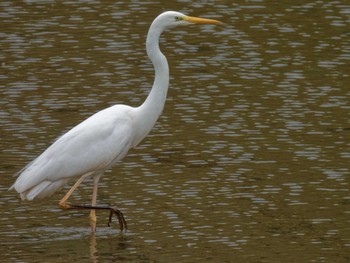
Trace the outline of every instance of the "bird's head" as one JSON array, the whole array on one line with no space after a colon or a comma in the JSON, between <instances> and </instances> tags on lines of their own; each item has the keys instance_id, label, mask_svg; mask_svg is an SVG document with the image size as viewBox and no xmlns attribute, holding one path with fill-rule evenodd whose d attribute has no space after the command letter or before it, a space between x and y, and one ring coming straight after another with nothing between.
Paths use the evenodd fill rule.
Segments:
<instances>
[{"instance_id":1,"label":"bird's head","mask_svg":"<svg viewBox=\"0 0 350 263\"><path fill-rule=\"evenodd\" d=\"M156 18L154 22L158 21L157 22L157 24L161 26L164 29L171 28L182 25L199 24L212 24L214 25L221 24L221 22L217 20L201 18L188 16L183 14L179 12L172 11L168 11L161 14Z\"/></svg>"}]
</instances>

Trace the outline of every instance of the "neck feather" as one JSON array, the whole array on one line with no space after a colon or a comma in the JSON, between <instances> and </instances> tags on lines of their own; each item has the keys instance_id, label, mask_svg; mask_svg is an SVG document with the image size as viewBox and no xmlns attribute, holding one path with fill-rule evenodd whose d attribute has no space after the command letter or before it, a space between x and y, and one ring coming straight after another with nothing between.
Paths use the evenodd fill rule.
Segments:
<instances>
[{"instance_id":1,"label":"neck feather","mask_svg":"<svg viewBox=\"0 0 350 263\"><path fill-rule=\"evenodd\" d=\"M138 113L137 114L137 123L140 133L137 137L135 143L138 144L151 130L156 122L162 111L166 100L167 92L169 84L169 69L166 57L161 53L159 46L159 40L161 32L163 31L160 25L154 21L149 30L147 37L146 44L146 48L148 56L152 63L155 71L155 77L152 89L151 90L144 103L136 109Z\"/></svg>"},{"instance_id":2,"label":"neck feather","mask_svg":"<svg viewBox=\"0 0 350 263\"><path fill-rule=\"evenodd\" d=\"M162 30L154 22L151 26L147 36L146 44L146 48L148 56L152 63L155 71L155 77L154 81L153 86L146 100L142 105L148 105L155 109L158 108L160 114L164 106L166 98L169 82L169 69L166 57L161 53L159 46L159 41L160 35Z\"/></svg>"}]
</instances>

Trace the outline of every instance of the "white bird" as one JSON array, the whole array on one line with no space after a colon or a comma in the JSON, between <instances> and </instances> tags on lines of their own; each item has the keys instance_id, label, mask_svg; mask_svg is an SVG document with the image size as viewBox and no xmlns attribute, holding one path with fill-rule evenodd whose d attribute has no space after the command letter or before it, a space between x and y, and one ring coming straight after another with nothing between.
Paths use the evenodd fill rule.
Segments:
<instances>
[{"instance_id":1,"label":"white bird","mask_svg":"<svg viewBox=\"0 0 350 263\"><path fill-rule=\"evenodd\" d=\"M95 209L106 209L110 211L109 224L113 215L116 215L119 221L121 231L127 227L123 214L117 209L106 206L96 206L98 182L103 172L125 157L129 149L135 147L144 139L154 126L163 109L166 99L169 82L169 69L166 57L161 52L159 48L159 40L161 33L165 30L180 25L195 24L221 24L216 20L191 17L178 12L170 11L161 14L153 21L148 32L146 43L147 54L155 69L155 78L152 89L143 104L137 108L125 105L115 105L98 112L76 126L59 138L39 156L19 172L19 176L12 186L20 195L23 200L31 200L49 197L73 179L78 179L74 185L60 201L59 206L63 209L90 209L90 220L92 231L96 232L96 218ZM93 194L91 206L87 205L75 205L66 203L73 192L86 178L93 178Z\"/></svg>"}]
</instances>

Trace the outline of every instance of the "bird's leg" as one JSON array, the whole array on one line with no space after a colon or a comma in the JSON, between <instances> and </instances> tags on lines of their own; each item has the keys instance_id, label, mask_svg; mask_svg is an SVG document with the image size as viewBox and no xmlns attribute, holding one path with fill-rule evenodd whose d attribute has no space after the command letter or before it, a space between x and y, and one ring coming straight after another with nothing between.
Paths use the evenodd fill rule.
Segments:
<instances>
[{"instance_id":1,"label":"bird's leg","mask_svg":"<svg viewBox=\"0 0 350 263\"><path fill-rule=\"evenodd\" d=\"M92 202L92 207L95 207L97 202L97 195L98 183L100 176L101 175L94 177L93 191ZM90 213L90 221L92 232L95 233L96 231L96 221L97 223L96 214L96 210L94 209L92 209Z\"/></svg>"},{"instance_id":2,"label":"bird's leg","mask_svg":"<svg viewBox=\"0 0 350 263\"><path fill-rule=\"evenodd\" d=\"M99 210L109 210L110 212L108 223L107 225L110 226L110 223L111 225L113 215L115 215L118 219L120 227L120 230L123 231L124 229L127 230L127 224L122 212L119 209L108 206L103 206L81 205L77 205L71 204L66 206L68 206L69 207L64 209L80 209Z\"/></svg>"},{"instance_id":3,"label":"bird's leg","mask_svg":"<svg viewBox=\"0 0 350 263\"><path fill-rule=\"evenodd\" d=\"M72 187L62 199L60 200L59 205L61 209L70 209L71 207L70 205L66 204L66 202L72 194L76 189L88 175L89 174L86 174L79 178L79 179Z\"/></svg>"},{"instance_id":4,"label":"bird's leg","mask_svg":"<svg viewBox=\"0 0 350 263\"><path fill-rule=\"evenodd\" d=\"M96 221L97 223L96 214L96 209L105 209L110 210L108 225L109 227L112 220L113 214L114 216L115 214L118 219L120 227L121 232L124 228L127 229L127 224L121 211L107 206L98 206L96 205L97 201L98 182L100 178L100 175L94 177L93 195L90 215L90 220L92 231L92 232L96 232ZM89 206L85 208L89 209Z\"/></svg>"},{"instance_id":5,"label":"bird's leg","mask_svg":"<svg viewBox=\"0 0 350 263\"><path fill-rule=\"evenodd\" d=\"M94 178L94 183L93 194L92 205L82 205L66 204L67 201L72 194L85 178L89 176L91 174L86 174L81 177L73 186L61 200L59 203L60 208L63 209L87 209L91 210L90 214L91 226L94 233L96 229L96 211L94 210L109 210L110 212L108 223L108 227L112 221L112 218L114 214L118 219L120 227L121 232L122 231L127 229L127 224L122 212L119 209L110 207L111 206L98 206L96 205L97 195L97 185L99 178L99 176Z\"/></svg>"}]
</instances>

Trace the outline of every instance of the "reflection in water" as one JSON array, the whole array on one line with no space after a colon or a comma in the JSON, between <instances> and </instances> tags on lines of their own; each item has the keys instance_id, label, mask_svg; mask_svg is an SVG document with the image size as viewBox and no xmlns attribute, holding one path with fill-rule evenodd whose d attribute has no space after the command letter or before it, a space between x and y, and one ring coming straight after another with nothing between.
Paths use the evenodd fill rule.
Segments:
<instances>
[{"instance_id":1,"label":"reflection in water","mask_svg":"<svg viewBox=\"0 0 350 263\"><path fill-rule=\"evenodd\" d=\"M91 260L93 263L97 263L98 261L98 251L96 245L97 245L96 240L96 236L93 232L90 236L89 244L90 250L90 256Z\"/></svg>"},{"instance_id":2,"label":"reflection in water","mask_svg":"<svg viewBox=\"0 0 350 263\"><path fill-rule=\"evenodd\" d=\"M108 248L107 253L109 254L108 258L115 260L127 261L130 259L125 260L125 255L123 255L129 247L128 243L131 241L128 235L116 234L105 239L101 239L100 232L97 237L96 235L92 233L89 238L90 261L95 263L99 262L103 262L107 259L103 256L105 252L99 251L99 249L102 245L107 245Z\"/></svg>"},{"instance_id":3,"label":"reflection in water","mask_svg":"<svg viewBox=\"0 0 350 263\"><path fill-rule=\"evenodd\" d=\"M12 175L44 149L60 132L68 129L95 112L114 103L137 105L145 98L153 79L153 72L144 52L144 40L150 22L159 12L160 3L136 2L101 3L97 1L72 2L64 1L19 2L3 1L0 15L3 25L0 41L1 55L0 89L2 96L0 113L1 133L1 174L0 191L2 261L7 262L21 261L30 262L40 258L44 261L139 261L230 262L279 262L282 257L291 262L347 262L349 243L348 217L349 193L349 105L348 76L349 44L348 33L349 7L340 1L292 2L269 3L254 1L210 3L169 2L164 8L226 21L220 32L209 27L201 29L189 28L165 34L162 49L169 59L171 71L171 85L165 111L150 136L120 164L102 178L99 200L120 206L130 225L130 232L119 236L116 225L106 229L103 213L98 213L100 223L96 237L92 238L86 218L89 213L60 211L57 206L60 195L35 203L20 202L8 188L13 181ZM87 183L73 198L83 202L90 200L91 184Z\"/></svg>"}]
</instances>

